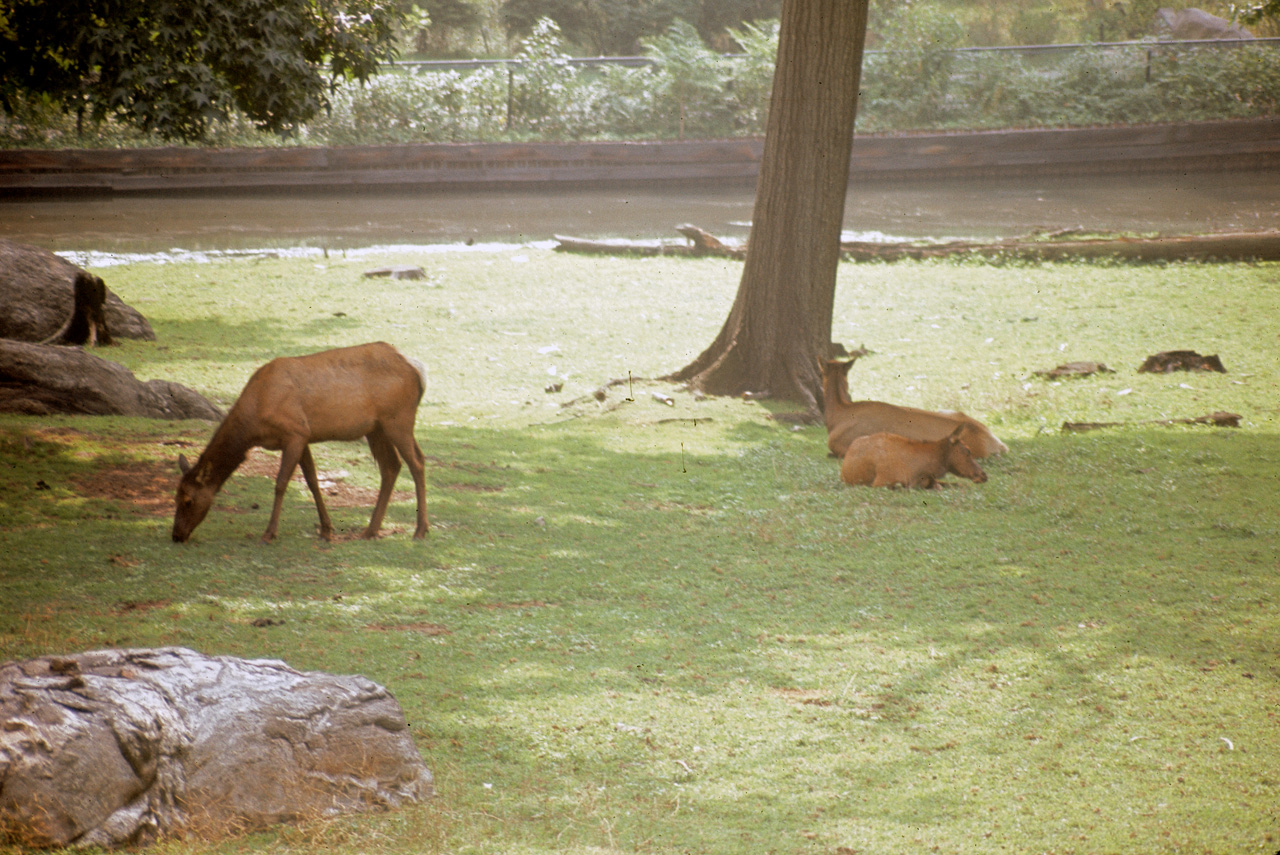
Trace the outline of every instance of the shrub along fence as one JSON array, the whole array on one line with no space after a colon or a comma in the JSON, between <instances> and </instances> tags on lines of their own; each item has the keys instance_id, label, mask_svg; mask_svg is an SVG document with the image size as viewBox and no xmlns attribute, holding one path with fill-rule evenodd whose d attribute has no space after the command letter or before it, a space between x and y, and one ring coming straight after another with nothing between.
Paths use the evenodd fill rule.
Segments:
<instances>
[{"instance_id":1,"label":"shrub along fence","mask_svg":"<svg viewBox=\"0 0 1280 855\"><path fill-rule=\"evenodd\" d=\"M652 41L646 57L582 60L560 56L553 41L537 43L513 60L469 64L419 63L400 65L365 87L349 86L338 91L333 112L307 128L310 140L332 144L370 142L719 138L762 134L774 59L764 32L757 51L725 57L671 35ZM1160 123L1280 115L1280 38L1245 42L1141 42L1027 47L876 50L866 54L857 129L866 133Z\"/></svg>"}]
</instances>

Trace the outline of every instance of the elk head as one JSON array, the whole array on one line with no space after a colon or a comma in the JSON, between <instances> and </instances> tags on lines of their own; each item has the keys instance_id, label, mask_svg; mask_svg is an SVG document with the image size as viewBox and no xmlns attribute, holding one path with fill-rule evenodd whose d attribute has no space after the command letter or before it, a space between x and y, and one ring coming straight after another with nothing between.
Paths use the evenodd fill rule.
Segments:
<instances>
[{"instance_id":1,"label":"elk head","mask_svg":"<svg viewBox=\"0 0 1280 855\"><path fill-rule=\"evenodd\" d=\"M958 476L968 478L977 483L986 483L988 476L974 458L970 450L961 439L964 427L962 424L946 438L945 461L948 471Z\"/></svg>"},{"instance_id":2,"label":"elk head","mask_svg":"<svg viewBox=\"0 0 1280 855\"><path fill-rule=\"evenodd\" d=\"M205 469L193 467L183 455L179 455L178 466L182 476L179 482L175 499L175 514L172 535L173 542L185 542L208 513L220 485L211 483Z\"/></svg>"}]
</instances>

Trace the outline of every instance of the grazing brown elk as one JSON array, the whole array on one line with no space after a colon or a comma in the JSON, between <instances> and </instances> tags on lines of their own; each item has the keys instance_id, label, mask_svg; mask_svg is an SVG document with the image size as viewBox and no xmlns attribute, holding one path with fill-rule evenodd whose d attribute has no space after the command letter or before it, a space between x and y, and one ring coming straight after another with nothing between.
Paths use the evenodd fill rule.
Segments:
<instances>
[{"instance_id":1,"label":"grazing brown elk","mask_svg":"<svg viewBox=\"0 0 1280 855\"><path fill-rule=\"evenodd\" d=\"M963 424L946 437L932 441L915 440L884 432L856 438L849 445L841 465L841 478L846 484L885 487L903 486L909 488L941 489L940 481L948 472L983 484L988 478L962 439Z\"/></svg>"},{"instance_id":2,"label":"grazing brown elk","mask_svg":"<svg viewBox=\"0 0 1280 855\"><path fill-rule=\"evenodd\" d=\"M880 432L890 432L910 439L935 440L946 437L961 426L961 439L976 458L1002 454L1008 450L1006 445L996 438L988 428L977 420L962 413L949 411L936 412L875 401L851 401L848 390L847 373L854 360L823 360L820 365L823 377L824 417L828 433L828 446L832 456L843 457L851 442L858 437Z\"/></svg>"},{"instance_id":3,"label":"grazing brown elk","mask_svg":"<svg viewBox=\"0 0 1280 855\"><path fill-rule=\"evenodd\" d=\"M425 387L423 369L383 341L296 357L278 357L256 370L194 466L179 456L182 476L178 486L172 539L184 543L207 514L218 491L254 446L282 452L272 512L262 542L271 542L276 535L284 496L293 473L299 464L316 503L322 539L332 539L332 525L323 500L309 444L315 442L366 438L380 471L380 490L370 523L361 536L373 539L379 532L403 458L413 476L417 501L417 526L413 538L423 538L428 530L425 497L425 458L414 437L416 411Z\"/></svg>"}]
</instances>

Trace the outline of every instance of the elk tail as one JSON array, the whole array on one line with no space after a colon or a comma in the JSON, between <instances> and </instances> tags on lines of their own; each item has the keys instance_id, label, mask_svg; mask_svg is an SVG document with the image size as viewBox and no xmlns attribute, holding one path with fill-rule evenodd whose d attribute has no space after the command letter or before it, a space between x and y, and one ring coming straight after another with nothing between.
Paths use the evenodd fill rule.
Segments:
<instances>
[{"instance_id":1,"label":"elk tail","mask_svg":"<svg viewBox=\"0 0 1280 855\"><path fill-rule=\"evenodd\" d=\"M417 371L419 378L420 384L419 401L425 392L428 384L428 375L426 365L421 361L412 357L405 356L406 361Z\"/></svg>"}]
</instances>

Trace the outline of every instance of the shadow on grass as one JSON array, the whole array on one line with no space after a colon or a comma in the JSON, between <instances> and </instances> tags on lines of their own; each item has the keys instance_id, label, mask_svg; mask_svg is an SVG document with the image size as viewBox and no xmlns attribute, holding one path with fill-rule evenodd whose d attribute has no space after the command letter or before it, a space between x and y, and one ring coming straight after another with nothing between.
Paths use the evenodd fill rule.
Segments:
<instances>
[{"instance_id":1,"label":"shadow on grass","mask_svg":"<svg viewBox=\"0 0 1280 855\"><path fill-rule=\"evenodd\" d=\"M182 377L191 374L190 363L203 363L213 366L241 365L247 361L256 366L276 357L302 355L322 350L314 343L327 337L340 337L361 325L357 320L343 314L311 320L302 324L271 318L262 318L246 321L225 317L205 318L197 320L168 320L156 322L157 342L130 343L128 352L107 350L101 354L105 358L126 360L135 372L149 376L167 376L171 366L183 366Z\"/></svg>"},{"instance_id":2,"label":"shadow on grass","mask_svg":"<svg viewBox=\"0 0 1280 855\"><path fill-rule=\"evenodd\" d=\"M54 435L27 447L11 429L4 434L2 487L32 506L4 526L5 645L13 656L107 644L182 644L207 651L284 657L297 667L364 673L393 687L413 717L438 720L428 740L453 739L513 754L526 750L532 725L494 726L509 715L632 722L648 704L665 711L684 705L810 718L833 733L890 733L917 753L941 753L962 738L971 751L1007 754L1011 732L1046 763L1060 740L1109 738L1142 719L1137 703L1166 704L1169 672L1273 694L1280 679L1272 648L1276 599L1275 436L1208 430L1130 430L1014 442L1010 455L991 462L989 483L913 492L845 488L819 434L798 438L743 425L725 429L744 449L712 453L638 452L619 447L611 432L578 425L505 430L432 427L419 432L428 458L430 536L414 543L412 500L396 500L387 519L391 534L375 542L321 543L309 498L291 492L276 545L257 543L270 503L270 478L235 475L191 544L169 544L167 517L133 519L102 505L86 505L61 485L102 464L83 444ZM347 467L356 481L376 483L376 472L362 443L318 446L321 468ZM601 775L634 748L596 746L597 758L578 760ZM369 507L333 508L337 526L351 533L365 526ZM893 764L860 763L858 775L873 781L895 781ZM928 737L908 732L923 721L936 731ZM16 489L36 477L53 489Z\"/></svg>"},{"instance_id":3,"label":"shadow on grass","mask_svg":"<svg viewBox=\"0 0 1280 855\"><path fill-rule=\"evenodd\" d=\"M620 446L617 425L584 423L517 429L422 426L433 530L424 542L412 541L413 503L401 494L388 514L389 535L375 542L321 543L308 497L291 491L276 544L257 543L270 504L271 478L238 473L191 544L170 544L167 516L131 518L123 505L87 504L64 485L102 466L103 455L168 458L162 430L126 453L111 444L122 428L104 420L100 433L39 435L32 421L15 420L0 430L0 487L25 505L0 531L8 558L0 567L0 646L7 658L98 647L179 644L212 653L281 658L298 668L365 674L395 691L452 804L563 833L573 811L604 811L618 839L671 838L722 852L811 823L823 791L894 792L874 813L884 822L910 824L923 815L975 815L970 800L990 790L993 810L1075 810L1075 791L1100 801L1131 785L1126 776L1180 750L1194 772L1216 782L1217 739L1255 731L1280 682L1273 650L1276 598L1275 436L1205 429L1134 429L1014 441L1009 456L990 461L991 481L931 493L843 487L820 430L794 433L757 425L721 425L726 442L708 453L683 449L675 425L635 427ZM374 486L377 473L362 443L317 446L320 469L348 469L353 482ZM711 816L695 833L670 820L678 796ZM369 507L335 507L335 524L349 534L366 525ZM596 846L602 837L580 823L568 836ZM51 489L17 489L35 477ZM794 788L799 773L816 787Z\"/></svg>"}]
</instances>

